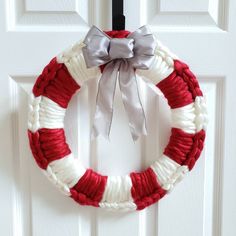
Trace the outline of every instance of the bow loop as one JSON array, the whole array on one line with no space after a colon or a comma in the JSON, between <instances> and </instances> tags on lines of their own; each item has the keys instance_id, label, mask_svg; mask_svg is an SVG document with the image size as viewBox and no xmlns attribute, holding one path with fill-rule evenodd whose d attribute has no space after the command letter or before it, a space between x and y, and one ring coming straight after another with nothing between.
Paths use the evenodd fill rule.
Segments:
<instances>
[{"instance_id":1,"label":"bow loop","mask_svg":"<svg viewBox=\"0 0 236 236\"><path fill-rule=\"evenodd\" d=\"M128 38L133 38L135 41L134 47L135 55L134 57L130 59L130 62L134 68L139 69L149 69L153 61L155 53L155 49L157 44L155 38L155 37L145 25L134 32L129 35L128 34Z\"/></svg>"},{"instance_id":2,"label":"bow loop","mask_svg":"<svg viewBox=\"0 0 236 236\"><path fill-rule=\"evenodd\" d=\"M82 48L82 50L86 65L89 68L96 66L99 66L104 64L110 60L109 52L108 51L110 43L110 38L107 36L100 30L97 27L93 26L89 31L83 42L87 46Z\"/></svg>"},{"instance_id":3,"label":"bow loop","mask_svg":"<svg viewBox=\"0 0 236 236\"><path fill-rule=\"evenodd\" d=\"M146 120L139 94L136 77L134 69L148 69L153 61L156 46L156 42L148 27L144 26L127 36L127 38L111 38L95 26L93 26L89 31L84 41L86 46L82 48L85 61L88 68L101 65L106 64L99 82L99 83L93 129L93 136L97 136L101 134L108 138L110 133L113 111L114 96L117 78L119 80L119 84L125 109L128 116L131 133L134 140L137 140L140 135L142 134L146 135Z\"/></svg>"}]
</instances>

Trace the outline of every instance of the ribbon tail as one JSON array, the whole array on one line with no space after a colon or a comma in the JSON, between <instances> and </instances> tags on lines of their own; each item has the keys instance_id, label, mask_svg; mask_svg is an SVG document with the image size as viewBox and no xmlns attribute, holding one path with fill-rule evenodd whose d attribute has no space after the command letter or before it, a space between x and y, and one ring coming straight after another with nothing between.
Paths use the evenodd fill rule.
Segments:
<instances>
[{"instance_id":1,"label":"ribbon tail","mask_svg":"<svg viewBox=\"0 0 236 236\"><path fill-rule=\"evenodd\" d=\"M111 62L107 64L103 71L102 75L99 81L98 88L96 103L96 107L93 125L92 132L92 138L96 138L97 136L102 135L105 139L109 139L113 114L113 104L117 78L120 65L120 61L111 61Z\"/></svg>"},{"instance_id":2,"label":"ribbon tail","mask_svg":"<svg viewBox=\"0 0 236 236\"><path fill-rule=\"evenodd\" d=\"M127 61L122 61L120 68L119 77L119 83L122 96L123 103L129 120L129 125L133 140L135 141L142 135L147 135L146 123L146 119L143 107L141 101L139 93L137 81L134 69Z\"/></svg>"}]
</instances>

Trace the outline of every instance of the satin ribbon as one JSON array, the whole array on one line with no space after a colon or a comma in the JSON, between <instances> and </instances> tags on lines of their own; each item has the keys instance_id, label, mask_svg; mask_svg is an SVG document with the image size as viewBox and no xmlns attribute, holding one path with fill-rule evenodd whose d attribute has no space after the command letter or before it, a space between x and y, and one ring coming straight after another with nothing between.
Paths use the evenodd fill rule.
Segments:
<instances>
[{"instance_id":1,"label":"satin ribbon","mask_svg":"<svg viewBox=\"0 0 236 236\"><path fill-rule=\"evenodd\" d=\"M82 48L83 54L87 68L89 68L106 64L101 77L99 81L94 121L92 135L94 138L100 134L108 139L109 137L112 121L114 97L117 78L118 80L123 102L129 121L129 125L133 139L133 140L137 140L140 135L146 135L146 121L143 107L140 99L135 72L135 69L148 69L153 61L154 57L154 53L156 46L156 42L154 37L147 26L143 26L128 35L127 38L111 38L98 28L96 26L92 26L88 32L84 40L85 47Z\"/></svg>"}]
</instances>

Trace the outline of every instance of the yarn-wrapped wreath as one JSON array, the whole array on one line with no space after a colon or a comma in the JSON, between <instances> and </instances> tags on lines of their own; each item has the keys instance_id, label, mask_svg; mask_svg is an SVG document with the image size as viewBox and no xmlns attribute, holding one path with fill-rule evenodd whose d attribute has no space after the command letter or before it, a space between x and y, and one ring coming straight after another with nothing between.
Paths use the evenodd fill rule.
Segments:
<instances>
[{"instance_id":1,"label":"yarn-wrapped wreath","mask_svg":"<svg viewBox=\"0 0 236 236\"><path fill-rule=\"evenodd\" d=\"M172 122L171 136L162 156L155 161L150 167L140 173L134 172L124 176L108 176L102 175L89 168L84 168L79 159L74 157L66 141L64 130L64 118L67 106L73 94L80 89L84 82L89 79L100 79L103 67L86 68L82 50L84 46L82 41L75 44L70 48L51 60L37 79L30 97L28 125L28 135L33 156L38 165L50 180L66 195L72 197L78 204L117 210L140 210L156 202L172 189L175 184L182 179L185 174L191 170L199 157L203 148L207 118L206 104L203 95L196 78L187 65L181 61L157 40L157 44L154 61L148 70L136 70L136 74L148 80L159 88L167 100L171 110ZM130 32L125 30L104 32L112 38L126 38Z\"/></svg>"}]
</instances>

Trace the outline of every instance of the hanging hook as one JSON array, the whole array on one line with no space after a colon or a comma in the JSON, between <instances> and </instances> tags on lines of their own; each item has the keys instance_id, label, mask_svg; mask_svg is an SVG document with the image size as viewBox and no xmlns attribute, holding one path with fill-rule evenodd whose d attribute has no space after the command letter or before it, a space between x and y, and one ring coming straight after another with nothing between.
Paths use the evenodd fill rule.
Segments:
<instances>
[{"instance_id":1,"label":"hanging hook","mask_svg":"<svg viewBox=\"0 0 236 236\"><path fill-rule=\"evenodd\" d=\"M112 0L112 29L115 30L125 30L125 17L123 13L123 0Z\"/></svg>"}]
</instances>

